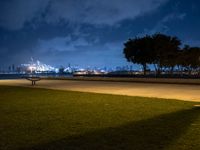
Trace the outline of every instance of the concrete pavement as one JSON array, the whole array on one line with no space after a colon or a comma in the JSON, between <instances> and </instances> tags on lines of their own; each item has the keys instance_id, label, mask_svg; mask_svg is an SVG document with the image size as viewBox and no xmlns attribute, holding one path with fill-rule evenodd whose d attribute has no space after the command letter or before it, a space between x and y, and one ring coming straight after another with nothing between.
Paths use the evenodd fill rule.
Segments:
<instances>
[{"instance_id":1,"label":"concrete pavement","mask_svg":"<svg viewBox=\"0 0 200 150\"><path fill-rule=\"evenodd\" d=\"M119 82L97 81L87 81L59 80L42 80L38 82L35 86L31 86L31 82L24 79L18 79L16 80L0 80L0 85L19 86L38 88L45 88L50 89L65 90L78 91L87 92L102 93L111 94L124 95L133 96L154 97L160 98L175 99L189 101L191 101L200 102L200 85L195 85L173 84L165 84L149 83Z\"/></svg>"}]
</instances>

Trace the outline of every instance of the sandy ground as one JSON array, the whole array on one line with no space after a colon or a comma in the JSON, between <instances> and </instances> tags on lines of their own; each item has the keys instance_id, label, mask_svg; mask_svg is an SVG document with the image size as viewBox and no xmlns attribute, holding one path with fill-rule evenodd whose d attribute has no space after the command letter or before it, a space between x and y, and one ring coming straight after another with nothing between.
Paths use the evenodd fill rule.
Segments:
<instances>
[{"instance_id":1,"label":"sandy ground","mask_svg":"<svg viewBox=\"0 0 200 150\"><path fill-rule=\"evenodd\" d=\"M119 82L97 81L84 81L62 80L42 80L38 82L37 82L35 86L31 86L31 82L25 79L20 79L18 80L0 80L0 85L21 86L39 88L55 89L62 90L81 91L86 92L105 93L110 94L125 95L134 96L153 97L182 100L200 102L200 85L196 85L170 84L141 83L137 83L131 82L132 83L123 82Z\"/></svg>"}]
</instances>

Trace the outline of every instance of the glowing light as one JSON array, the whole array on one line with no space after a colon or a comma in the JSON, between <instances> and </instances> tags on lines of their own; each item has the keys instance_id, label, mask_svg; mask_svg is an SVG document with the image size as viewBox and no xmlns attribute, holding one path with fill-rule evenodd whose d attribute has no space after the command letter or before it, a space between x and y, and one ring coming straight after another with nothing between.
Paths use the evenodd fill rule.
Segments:
<instances>
[{"instance_id":1,"label":"glowing light","mask_svg":"<svg viewBox=\"0 0 200 150\"><path fill-rule=\"evenodd\" d=\"M35 72L35 73L50 72L56 72L56 68L53 67L49 65L41 63L38 59L35 63L32 58L31 61L29 64L23 64L21 65L23 69L31 72L31 73Z\"/></svg>"}]
</instances>

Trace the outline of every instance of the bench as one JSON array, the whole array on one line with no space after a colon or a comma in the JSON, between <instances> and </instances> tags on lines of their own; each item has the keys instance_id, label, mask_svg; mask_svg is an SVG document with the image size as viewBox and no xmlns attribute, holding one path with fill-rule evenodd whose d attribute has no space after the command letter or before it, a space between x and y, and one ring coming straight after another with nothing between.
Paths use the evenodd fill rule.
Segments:
<instances>
[{"instance_id":1,"label":"bench","mask_svg":"<svg viewBox=\"0 0 200 150\"><path fill-rule=\"evenodd\" d=\"M33 86L37 83L36 82L41 80L41 78L39 77L32 76L30 77L26 77L24 78L32 82L32 86Z\"/></svg>"}]
</instances>

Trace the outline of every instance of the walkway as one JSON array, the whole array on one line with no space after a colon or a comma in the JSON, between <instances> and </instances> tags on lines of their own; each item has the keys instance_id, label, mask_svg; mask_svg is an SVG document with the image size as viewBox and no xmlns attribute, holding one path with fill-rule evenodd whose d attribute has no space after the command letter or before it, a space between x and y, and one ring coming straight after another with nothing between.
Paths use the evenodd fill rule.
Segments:
<instances>
[{"instance_id":1,"label":"walkway","mask_svg":"<svg viewBox=\"0 0 200 150\"><path fill-rule=\"evenodd\" d=\"M38 82L34 88L41 88L54 89L63 90L80 91L84 92L105 93L109 94L126 95L133 96L154 97L172 99L176 99L189 101L193 101L200 102L200 85L192 85L166 84L138 83L130 82L132 83L125 82L121 82L89 81L83 81L63 80L42 80ZM32 87L30 81L28 81L24 79L20 79L18 80L0 80L0 85L21 86L28 87Z\"/></svg>"}]
</instances>

